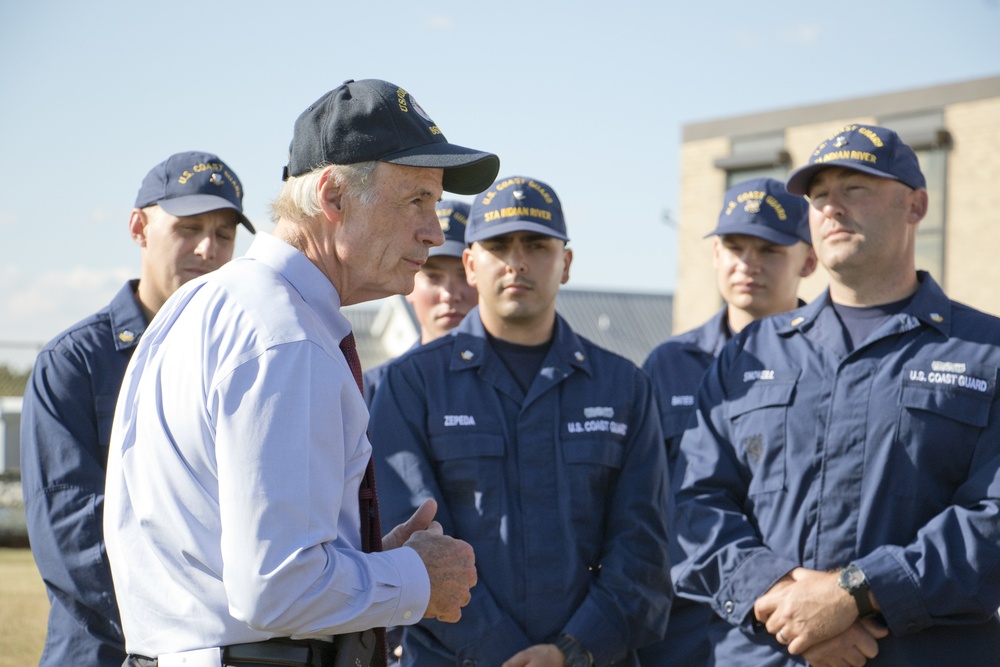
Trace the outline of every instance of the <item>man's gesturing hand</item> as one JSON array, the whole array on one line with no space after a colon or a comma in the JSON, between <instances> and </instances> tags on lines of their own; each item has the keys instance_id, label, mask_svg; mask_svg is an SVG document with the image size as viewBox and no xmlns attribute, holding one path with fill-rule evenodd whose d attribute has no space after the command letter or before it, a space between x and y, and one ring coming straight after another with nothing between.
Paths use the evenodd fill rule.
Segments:
<instances>
[{"instance_id":1,"label":"man's gesturing hand","mask_svg":"<svg viewBox=\"0 0 1000 667\"><path fill-rule=\"evenodd\" d=\"M437 508L434 499L427 499L405 523L393 529L383 540L383 548L388 549L403 545L413 548L422 559L429 575L431 591L429 604L423 616L447 622L457 622L461 617L461 608L467 605L471 598L470 590L477 582L474 553L472 547L466 542L444 535L441 525L432 520Z\"/></svg>"}]
</instances>

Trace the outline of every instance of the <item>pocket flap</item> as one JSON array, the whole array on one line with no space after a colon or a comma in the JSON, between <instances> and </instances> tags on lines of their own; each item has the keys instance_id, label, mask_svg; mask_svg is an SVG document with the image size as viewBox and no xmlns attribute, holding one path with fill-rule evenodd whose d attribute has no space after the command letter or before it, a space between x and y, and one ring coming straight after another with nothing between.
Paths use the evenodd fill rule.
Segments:
<instances>
[{"instance_id":1,"label":"pocket flap","mask_svg":"<svg viewBox=\"0 0 1000 667\"><path fill-rule=\"evenodd\" d=\"M487 434L465 431L466 432L444 435L436 435L431 438L431 448L435 460L442 461L474 457L503 457L505 450L504 438L497 434Z\"/></svg>"}]
</instances>

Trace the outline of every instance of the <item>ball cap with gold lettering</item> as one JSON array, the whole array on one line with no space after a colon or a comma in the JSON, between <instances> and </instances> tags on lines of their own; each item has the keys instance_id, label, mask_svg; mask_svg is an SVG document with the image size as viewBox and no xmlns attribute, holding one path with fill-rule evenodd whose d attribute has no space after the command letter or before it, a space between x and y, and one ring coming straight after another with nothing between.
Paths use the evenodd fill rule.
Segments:
<instances>
[{"instance_id":1,"label":"ball cap with gold lettering","mask_svg":"<svg viewBox=\"0 0 1000 667\"><path fill-rule=\"evenodd\" d=\"M853 124L845 127L819 144L810 157L809 163L793 172L785 185L790 193L806 195L811 180L816 173L828 167L837 166L862 172L878 177L897 180L913 189L926 188L926 181L914 152L893 130L878 126Z\"/></svg>"},{"instance_id":2,"label":"ball cap with gold lettering","mask_svg":"<svg viewBox=\"0 0 1000 667\"><path fill-rule=\"evenodd\" d=\"M489 186L499 171L499 158L494 154L449 143L439 128L406 90L386 81L369 79L359 81L349 80L323 96L303 112L296 121L289 152L289 162L284 171L283 179L298 176L330 164L344 165L370 161L379 161L405 166L444 169L443 190L460 194L476 194Z\"/></svg>"},{"instance_id":3,"label":"ball cap with gold lettering","mask_svg":"<svg viewBox=\"0 0 1000 667\"><path fill-rule=\"evenodd\" d=\"M539 180L520 176L513 176L499 179L487 190L476 197L471 206L469 224L464 238L467 244L519 231L530 231L568 241L567 231L560 202L554 190L547 184Z\"/></svg>"},{"instance_id":4,"label":"ball cap with gold lettering","mask_svg":"<svg viewBox=\"0 0 1000 667\"><path fill-rule=\"evenodd\" d=\"M464 237L469 218L470 205L464 202L456 200L442 200L436 204L436 213L445 238L444 243L439 246L431 247L428 252L428 257L441 256L448 256L461 258L466 247Z\"/></svg>"},{"instance_id":5,"label":"ball cap with gold lettering","mask_svg":"<svg viewBox=\"0 0 1000 667\"><path fill-rule=\"evenodd\" d=\"M778 245L789 246L801 241L811 245L811 238L808 221L808 203L804 197L788 193L783 183L773 178L758 178L741 182L727 190L716 229L706 236L733 234L754 236Z\"/></svg>"},{"instance_id":6,"label":"ball cap with gold lettering","mask_svg":"<svg viewBox=\"0 0 1000 667\"><path fill-rule=\"evenodd\" d=\"M191 216L227 208L236 211L240 221L252 234L256 231L242 211L243 187L235 172L215 154L197 151L188 151L175 154L158 164L146 175L138 192L134 208L143 208L156 204L172 215L179 217Z\"/></svg>"}]
</instances>

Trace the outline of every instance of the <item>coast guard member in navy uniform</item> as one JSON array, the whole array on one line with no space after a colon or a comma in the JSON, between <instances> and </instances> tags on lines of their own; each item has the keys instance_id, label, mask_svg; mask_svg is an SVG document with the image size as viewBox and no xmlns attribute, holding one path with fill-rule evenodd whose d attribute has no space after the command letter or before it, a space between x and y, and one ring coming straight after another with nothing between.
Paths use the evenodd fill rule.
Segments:
<instances>
[{"instance_id":1,"label":"coast guard member in navy uniform","mask_svg":"<svg viewBox=\"0 0 1000 667\"><path fill-rule=\"evenodd\" d=\"M915 235L929 203L925 180L913 151L890 128L851 124L818 145L807 165L790 175L788 190L809 197L811 234L819 260L832 276L828 292L807 307L752 323L733 339L707 374L697 397L697 424L681 441L688 469L676 499L676 530L687 559L672 566L677 593L712 605L715 664L933 666L950 664L995 665L1000 659L1000 404L997 391L1000 320L948 299L930 275L915 269Z\"/></svg>"},{"instance_id":2,"label":"coast guard member in navy uniform","mask_svg":"<svg viewBox=\"0 0 1000 667\"><path fill-rule=\"evenodd\" d=\"M684 466L678 462L681 435L694 423L694 396L704 373L729 339L751 322L762 317L792 310L802 303L797 296L800 279L811 274L816 268L816 258L809 235L808 204L804 197L787 193L783 183L771 178L756 178L736 184L726 192L716 228L707 236L713 236L713 253L718 287L725 303L720 311L700 327L671 338L653 350L642 367L651 379L657 399L673 488L683 479ZM707 665L711 647L707 635L707 625L712 613L709 606L678 597L674 601L664 641L639 651L643 666L700 667ZM672 541L672 560L682 559L677 542Z\"/></svg>"},{"instance_id":3,"label":"coast guard member in navy uniform","mask_svg":"<svg viewBox=\"0 0 1000 667\"><path fill-rule=\"evenodd\" d=\"M519 666L637 664L635 649L660 637L664 628L671 600L668 576L666 520L668 485L664 450L650 382L634 364L577 336L554 309L558 288L568 280L572 257L560 203L552 187L536 179L518 176L500 179L473 201L464 258L467 275L479 292L479 304L454 331L407 354L389 366L372 408L372 432L384 514L391 519L409 515L425 498L437 499L442 527L475 547L479 580L462 620L450 627L429 619L405 629L403 664L425 667L444 665Z\"/></svg>"},{"instance_id":4,"label":"coast guard member in navy uniform","mask_svg":"<svg viewBox=\"0 0 1000 667\"><path fill-rule=\"evenodd\" d=\"M254 229L242 212L243 187L234 171L211 152L184 152L173 155L153 168L144 179L129 218L129 232L141 251L140 278L128 281L107 307L57 335L38 355L24 398L21 428L21 476L29 537L34 558L45 583L50 603L47 636L39 665L119 667L127 657L102 532L106 464L113 412L125 369L146 326L168 297L181 285L230 261L239 223L253 233Z\"/></svg>"}]
</instances>

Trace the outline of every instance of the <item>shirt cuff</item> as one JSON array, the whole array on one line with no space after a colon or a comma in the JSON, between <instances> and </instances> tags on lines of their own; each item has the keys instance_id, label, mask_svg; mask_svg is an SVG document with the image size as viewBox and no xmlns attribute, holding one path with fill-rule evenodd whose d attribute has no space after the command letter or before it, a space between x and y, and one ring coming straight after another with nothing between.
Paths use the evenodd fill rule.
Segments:
<instances>
[{"instance_id":1,"label":"shirt cuff","mask_svg":"<svg viewBox=\"0 0 1000 667\"><path fill-rule=\"evenodd\" d=\"M430 581L424 562L414 549L407 547L402 547L380 553L395 565L401 584L399 588L398 606L387 626L413 625L422 619L429 603L430 593Z\"/></svg>"},{"instance_id":2,"label":"shirt cuff","mask_svg":"<svg viewBox=\"0 0 1000 667\"><path fill-rule=\"evenodd\" d=\"M873 595L879 606L882 615L893 634L903 634L915 632L930 626L933 621L921 597L918 583L912 579L910 571L900 553L898 558L896 552L901 551L899 547L882 546L865 557L853 561L865 574Z\"/></svg>"},{"instance_id":3,"label":"shirt cuff","mask_svg":"<svg viewBox=\"0 0 1000 667\"><path fill-rule=\"evenodd\" d=\"M755 633L753 613L754 603L783 577L797 567L796 563L776 555L768 549L758 549L747 557L732 572L720 590L713 603L716 613L734 626L742 626L745 632Z\"/></svg>"},{"instance_id":4,"label":"shirt cuff","mask_svg":"<svg viewBox=\"0 0 1000 667\"><path fill-rule=\"evenodd\" d=\"M610 664L625 657L627 634L627 628L618 626L614 619L606 615L592 597L587 597L564 628L563 633L572 635L592 654L595 665Z\"/></svg>"}]
</instances>

